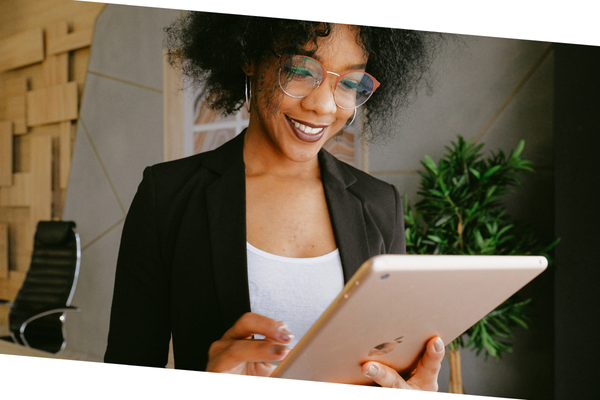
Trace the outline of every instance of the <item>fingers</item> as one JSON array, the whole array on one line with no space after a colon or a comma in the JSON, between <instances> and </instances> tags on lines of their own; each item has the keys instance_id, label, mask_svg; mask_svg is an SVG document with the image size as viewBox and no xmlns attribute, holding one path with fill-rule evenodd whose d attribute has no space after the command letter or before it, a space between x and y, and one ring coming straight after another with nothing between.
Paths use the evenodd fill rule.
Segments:
<instances>
[{"instance_id":1,"label":"fingers","mask_svg":"<svg viewBox=\"0 0 600 400\"><path fill-rule=\"evenodd\" d=\"M222 339L213 343L209 351L209 361L207 367L207 371L218 372L236 372L235 368L246 368L249 363L257 363L262 364L266 361L280 361L289 353L290 349L284 345L266 340L226 340Z\"/></svg>"},{"instance_id":2,"label":"fingers","mask_svg":"<svg viewBox=\"0 0 600 400\"><path fill-rule=\"evenodd\" d=\"M425 353L419 361L417 366L410 379L405 380L393 369L380 363L371 361L366 363L362 366L362 370L363 374L370 378L376 383L383 387L435 391L439 390L437 381L445 351L443 342L439 337L435 337L427 342Z\"/></svg>"},{"instance_id":3,"label":"fingers","mask_svg":"<svg viewBox=\"0 0 600 400\"><path fill-rule=\"evenodd\" d=\"M271 364L264 363L270 361L281 361L291 350L283 344L291 342L293 337L286 324L255 313L246 313L226 332L221 339L213 343L209 350L209 360L207 366L207 371L218 372L225 372L268 376L274 368ZM250 339L256 334L264 335L266 340Z\"/></svg>"},{"instance_id":4,"label":"fingers","mask_svg":"<svg viewBox=\"0 0 600 400\"><path fill-rule=\"evenodd\" d=\"M285 323L254 313L246 313L224 334L223 339L236 340L249 338L253 335L258 334L264 335L268 339L283 343L287 343L292 340L293 336Z\"/></svg>"},{"instance_id":5,"label":"fingers","mask_svg":"<svg viewBox=\"0 0 600 400\"><path fill-rule=\"evenodd\" d=\"M246 375L269 377L277 367L277 365L270 363L260 362L262 363L254 363L248 364L247 369L245 372Z\"/></svg>"},{"instance_id":6,"label":"fingers","mask_svg":"<svg viewBox=\"0 0 600 400\"><path fill-rule=\"evenodd\" d=\"M414 385L423 390L438 391L438 385L437 381L443 358L444 358L445 350L443 341L438 337L434 337L427 343L425 352L418 364L412 376L408 381L409 385Z\"/></svg>"},{"instance_id":7,"label":"fingers","mask_svg":"<svg viewBox=\"0 0 600 400\"><path fill-rule=\"evenodd\" d=\"M368 362L363 364L362 369L363 374L371 379L376 383L383 387L393 388L408 389L410 388L406 381L393 369L377 362Z\"/></svg>"}]
</instances>

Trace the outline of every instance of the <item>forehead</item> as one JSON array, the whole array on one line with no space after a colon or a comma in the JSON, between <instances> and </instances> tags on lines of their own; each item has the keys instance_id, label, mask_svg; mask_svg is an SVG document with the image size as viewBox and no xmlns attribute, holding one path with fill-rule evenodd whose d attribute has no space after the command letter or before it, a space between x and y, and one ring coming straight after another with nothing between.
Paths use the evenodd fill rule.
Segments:
<instances>
[{"instance_id":1,"label":"forehead","mask_svg":"<svg viewBox=\"0 0 600 400\"><path fill-rule=\"evenodd\" d=\"M363 47L360 42L359 34L360 30L357 26L340 24L333 24L330 36L317 38L317 46L311 42L306 44L303 49L313 57L320 61L326 68L334 70L337 69L347 69L348 67L366 64L368 57Z\"/></svg>"}]
</instances>

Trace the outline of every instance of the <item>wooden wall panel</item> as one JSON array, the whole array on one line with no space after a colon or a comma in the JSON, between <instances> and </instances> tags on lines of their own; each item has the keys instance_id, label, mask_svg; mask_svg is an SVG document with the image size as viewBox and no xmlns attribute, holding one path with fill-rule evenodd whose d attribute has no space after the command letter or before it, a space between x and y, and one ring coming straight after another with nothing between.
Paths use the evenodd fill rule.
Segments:
<instances>
[{"instance_id":1,"label":"wooden wall panel","mask_svg":"<svg viewBox=\"0 0 600 400\"><path fill-rule=\"evenodd\" d=\"M6 118L14 124L14 134L26 134L28 130L26 122L26 97L24 92L23 94L7 98L7 105Z\"/></svg>"},{"instance_id":2,"label":"wooden wall panel","mask_svg":"<svg viewBox=\"0 0 600 400\"><path fill-rule=\"evenodd\" d=\"M93 30L88 28L88 29L81 30L67 34L48 37L47 44L47 49L48 55L54 55L89 46L91 43L93 34Z\"/></svg>"},{"instance_id":3,"label":"wooden wall panel","mask_svg":"<svg viewBox=\"0 0 600 400\"><path fill-rule=\"evenodd\" d=\"M9 266L8 262L9 258L8 228L8 224L4 223L0 223L0 278L8 279Z\"/></svg>"},{"instance_id":4,"label":"wooden wall panel","mask_svg":"<svg viewBox=\"0 0 600 400\"><path fill-rule=\"evenodd\" d=\"M12 301L14 300L24 281L26 274L27 273L15 271L9 271L9 278L0 280L0 298ZM6 321L3 322L6 323Z\"/></svg>"},{"instance_id":5,"label":"wooden wall panel","mask_svg":"<svg viewBox=\"0 0 600 400\"><path fill-rule=\"evenodd\" d=\"M21 67L40 62L44 59L44 34L42 28L37 28L32 30L20 33L0 40L0 54L3 54L0 58L0 71L4 71Z\"/></svg>"},{"instance_id":6,"label":"wooden wall panel","mask_svg":"<svg viewBox=\"0 0 600 400\"><path fill-rule=\"evenodd\" d=\"M14 157L13 164L14 172L30 172L30 143L31 135L17 135L13 137Z\"/></svg>"},{"instance_id":7,"label":"wooden wall panel","mask_svg":"<svg viewBox=\"0 0 600 400\"><path fill-rule=\"evenodd\" d=\"M9 76L4 79L4 98L6 106L5 119L13 122L13 134L26 134L28 131L26 123L26 100L25 95L28 89L29 84L28 79L22 76Z\"/></svg>"},{"instance_id":8,"label":"wooden wall panel","mask_svg":"<svg viewBox=\"0 0 600 400\"><path fill-rule=\"evenodd\" d=\"M9 244L9 271L27 271L29 267L31 255L33 249L33 245L35 228L31 226L30 207L10 207L4 208L0 207L0 223L4 223L8 224ZM3 280L0 277L0 282Z\"/></svg>"},{"instance_id":9,"label":"wooden wall panel","mask_svg":"<svg viewBox=\"0 0 600 400\"><path fill-rule=\"evenodd\" d=\"M0 186L12 186L13 182L13 134L12 123L8 121L0 121Z\"/></svg>"},{"instance_id":10,"label":"wooden wall panel","mask_svg":"<svg viewBox=\"0 0 600 400\"><path fill-rule=\"evenodd\" d=\"M21 172L13 174L13 185L10 187L0 187L0 207L28 207L31 205L32 193L32 181L30 172Z\"/></svg>"},{"instance_id":11,"label":"wooden wall panel","mask_svg":"<svg viewBox=\"0 0 600 400\"><path fill-rule=\"evenodd\" d=\"M64 122L60 124L60 134L59 167L60 167L59 174L59 185L60 189L66 189L68 184L69 175L71 166L72 150L72 141L73 125L69 122Z\"/></svg>"},{"instance_id":12,"label":"wooden wall panel","mask_svg":"<svg viewBox=\"0 0 600 400\"><path fill-rule=\"evenodd\" d=\"M42 64L43 80L46 87L63 84L68 82L69 74L69 57L67 52L59 55L49 56Z\"/></svg>"},{"instance_id":13,"label":"wooden wall panel","mask_svg":"<svg viewBox=\"0 0 600 400\"><path fill-rule=\"evenodd\" d=\"M32 126L78 119L78 107L77 82L70 82L62 85L57 85L46 88L28 92L27 95L27 122L28 126Z\"/></svg>"},{"instance_id":14,"label":"wooden wall panel","mask_svg":"<svg viewBox=\"0 0 600 400\"><path fill-rule=\"evenodd\" d=\"M40 136L38 137L33 137L31 141L31 172L32 186L35 192L32 196L31 203L31 221L33 226L36 226L38 221L52 219L52 138L48 136Z\"/></svg>"},{"instance_id":15,"label":"wooden wall panel","mask_svg":"<svg viewBox=\"0 0 600 400\"><path fill-rule=\"evenodd\" d=\"M28 90L28 79L21 76L13 76L5 78L5 96L10 97L22 95Z\"/></svg>"},{"instance_id":16,"label":"wooden wall panel","mask_svg":"<svg viewBox=\"0 0 600 400\"><path fill-rule=\"evenodd\" d=\"M84 91L84 84L85 78L87 74L87 69L89 60L90 52L90 48L79 49L73 53L73 60L71 72L72 72L72 80L78 83L78 87L79 103L81 103Z\"/></svg>"},{"instance_id":17,"label":"wooden wall panel","mask_svg":"<svg viewBox=\"0 0 600 400\"><path fill-rule=\"evenodd\" d=\"M26 31L38 27L45 27L59 21L72 21L75 29L82 27L93 27L96 17L104 9L104 4L100 3L68 0L2 0L0 3L0 37L6 37L22 31ZM13 22L18 20L18 24Z\"/></svg>"},{"instance_id":18,"label":"wooden wall panel","mask_svg":"<svg viewBox=\"0 0 600 400\"><path fill-rule=\"evenodd\" d=\"M49 51L54 44L57 40L68 35L69 31L69 25L66 20L62 20L58 22L47 26L46 26L45 30L46 48L47 56L58 54L58 53Z\"/></svg>"}]
</instances>

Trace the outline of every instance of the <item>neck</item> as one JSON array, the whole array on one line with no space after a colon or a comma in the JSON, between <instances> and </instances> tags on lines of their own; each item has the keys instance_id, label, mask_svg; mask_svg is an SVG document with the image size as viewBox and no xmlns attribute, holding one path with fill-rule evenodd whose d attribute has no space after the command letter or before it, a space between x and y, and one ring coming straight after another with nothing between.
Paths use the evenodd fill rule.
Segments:
<instances>
[{"instance_id":1,"label":"neck","mask_svg":"<svg viewBox=\"0 0 600 400\"><path fill-rule=\"evenodd\" d=\"M289 158L278 148L268 136L256 129L250 124L245 134L243 155L247 176L266 175L272 175L280 177L299 178L320 178L320 170L317 156L305 161L296 161Z\"/></svg>"}]
</instances>

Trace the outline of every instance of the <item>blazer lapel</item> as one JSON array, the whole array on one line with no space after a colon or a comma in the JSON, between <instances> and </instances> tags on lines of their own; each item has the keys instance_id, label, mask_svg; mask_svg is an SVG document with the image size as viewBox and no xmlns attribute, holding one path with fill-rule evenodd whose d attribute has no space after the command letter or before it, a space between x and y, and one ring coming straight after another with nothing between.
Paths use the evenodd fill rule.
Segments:
<instances>
[{"instance_id":1,"label":"blazer lapel","mask_svg":"<svg viewBox=\"0 0 600 400\"><path fill-rule=\"evenodd\" d=\"M325 150L321 150L319 154L319 162L324 190L335 238L340 254L345 282L347 282L369 256L367 236L362 204L348 189L356 181L356 177L337 160Z\"/></svg>"},{"instance_id":2,"label":"blazer lapel","mask_svg":"<svg viewBox=\"0 0 600 400\"><path fill-rule=\"evenodd\" d=\"M205 160L204 165L222 175L207 188L206 196L214 275L217 291L225 326L229 328L246 312L250 312L250 306L247 271L246 236L245 175L245 166L243 160L243 132L240 135L215 151Z\"/></svg>"}]
</instances>

